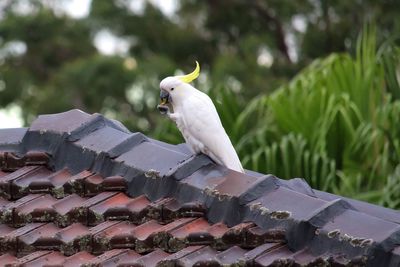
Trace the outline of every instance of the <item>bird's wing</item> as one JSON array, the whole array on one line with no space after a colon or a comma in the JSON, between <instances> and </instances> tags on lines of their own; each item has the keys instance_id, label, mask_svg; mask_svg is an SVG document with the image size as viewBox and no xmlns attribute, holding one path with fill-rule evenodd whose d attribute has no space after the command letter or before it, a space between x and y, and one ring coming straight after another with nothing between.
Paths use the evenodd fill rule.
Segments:
<instances>
[{"instance_id":1,"label":"bird's wing","mask_svg":"<svg viewBox=\"0 0 400 267\"><path fill-rule=\"evenodd\" d=\"M199 150L210 156L215 161L222 164L231 169L241 172L243 172L242 166L235 150L230 140L223 127L215 107L211 99L206 94L200 93L189 97L184 103L182 113L183 119L187 133L200 143L203 147Z\"/></svg>"}]
</instances>

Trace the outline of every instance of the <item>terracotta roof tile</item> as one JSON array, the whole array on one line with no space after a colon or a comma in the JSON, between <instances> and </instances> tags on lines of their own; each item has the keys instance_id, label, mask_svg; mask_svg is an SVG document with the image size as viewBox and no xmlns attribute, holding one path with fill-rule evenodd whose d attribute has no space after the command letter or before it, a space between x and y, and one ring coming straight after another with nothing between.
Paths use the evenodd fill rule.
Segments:
<instances>
[{"instance_id":1,"label":"terracotta roof tile","mask_svg":"<svg viewBox=\"0 0 400 267\"><path fill-rule=\"evenodd\" d=\"M368 204L313 190L302 179L281 180L273 176L251 172L240 174L217 165L204 155L193 156L185 145L172 145L148 138L140 133L131 133L118 122L109 120L98 114L91 115L74 110L60 114L40 116L29 128L0 130L0 244L0 263L6 266L224 266L232 265L261 266L325 266L368 265L397 266L400 261L400 216L397 212Z\"/></svg>"}]
</instances>

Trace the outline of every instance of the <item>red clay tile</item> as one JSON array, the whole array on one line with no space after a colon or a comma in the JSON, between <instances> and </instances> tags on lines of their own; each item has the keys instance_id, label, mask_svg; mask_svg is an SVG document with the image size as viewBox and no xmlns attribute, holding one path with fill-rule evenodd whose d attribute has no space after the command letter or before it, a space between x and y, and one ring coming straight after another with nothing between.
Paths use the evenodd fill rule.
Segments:
<instances>
[{"instance_id":1,"label":"red clay tile","mask_svg":"<svg viewBox=\"0 0 400 267\"><path fill-rule=\"evenodd\" d=\"M4 206L0 209L0 221L1 223L5 223L11 225L17 226L19 225L14 223L14 219L15 209L20 206L29 202L39 197L41 195L28 195L14 202L10 202Z\"/></svg>"},{"instance_id":2,"label":"red clay tile","mask_svg":"<svg viewBox=\"0 0 400 267\"><path fill-rule=\"evenodd\" d=\"M180 261L180 259L202 248L204 248L204 246L190 246L183 248L183 249L176 252L165 258L159 262L159 266L185 266L183 262Z\"/></svg>"},{"instance_id":3,"label":"red clay tile","mask_svg":"<svg viewBox=\"0 0 400 267\"><path fill-rule=\"evenodd\" d=\"M126 266L131 266L130 264L141 257L141 255L136 252L132 250L125 250L121 253L118 253L118 254L110 258L105 259L101 259L99 262L102 267L110 267L128 265Z\"/></svg>"},{"instance_id":4,"label":"red clay tile","mask_svg":"<svg viewBox=\"0 0 400 267\"><path fill-rule=\"evenodd\" d=\"M254 260L255 264L255 266L271 266L272 264L284 266L289 266L294 263L294 261L292 257L293 253L293 252L288 249L287 246L283 246L276 249L271 250L264 253L259 256Z\"/></svg>"},{"instance_id":5,"label":"red clay tile","mask_svg":"<svg viewBox=\"0 0 400 267\"><path fill-rule=\"evenodd\" d=\"M0 240L2 244L1 248L5 251L14 252L12 253L17 253L19 252L17 248L19 248L18 242L18 238L23 235L32 231L35 229L44 225L43 223L32 223L20 228L14 228L14 230L2 236Z\"/></svg>"},{"instance_id":6,"label":"red clay tile","mask_svg":"<svg viewBox=\"0 0 400 267\"><path fill-rule=\"evenodd\" d=\"M89 229L85 226L79 223L75 223L65 228L59 230L59 232L54 236L62 242L60 247L60 251L65 255L71 255L80 251L88 249L85 242L91 242L84 239L86 237L90 234Z\"/></svg>"},{"instance_id":7,"label":"red clay tile","mask_svg":"<svg viewBox=\"0 0 400 267\"><path fill-rule=\"evenodd\" d=\"M122 254L126 253L130 251L129 249L113 249L115 250L110 250L92 259L86 263L81 266L84 267L94 267L103 266L102 263L107 262L112 262L113 259L118 259L118 256Z\"/></svg>"},{"instance_id":8,"label":"red clay tile","mask_svg":"<svg viewBox=\"0 0 400 267\"><path fill-rule=\"evenodd\" d=\"M5 199L1 197L0 198L0 212L3 208L4 207L9 204L10 204L10 201Z\"/></svg>"},{"instance_id":9,"label":"red clay tile","mask_svg":"<svg viewBox=\"0 0 400 267\"><path fill-rule=\"evenodd\" d=\"M153 219L160 220L164 222L167 222L177 218L186 217L204 217L205 211L206 213L204 206L200 203L195 202L191 202L180 204L173 198L163 198L149 204L149 212L148 216Z\"/></svg>"},{"instance_id":10,"label":"red clay tile","mask_svg":"<svg viewBox=\"0 0 400 267\"><path fill-rule=\"evenodd\" d=\"M102 187L104 191L126 191L127 187L127 180L120 176L109 176L104 179L102 183Z\"/></svg>"},{"instance_id":11,"label":"red clay tile","mask_svg":"<svg viewBox=\"0 0 400 267\"><path fill-rule=\"evenodd\" d=\"M311 253L312 252L307 249L309 248L305 248L293 254L292 256L296 263L297 263L304 266L324 266L328 265L328 261L329 255L320 255L316 256Z\"/></svg>"},{"instance_id":12,"label":"red clay tile","mask_svg":"<svg viewBox=\"0 0 400 267\"><path fill-rule=\"evenodd\" d=\"M111 197L104 200L94 205L89 208L89 218L93 218L98 223L105 220L127 220L131 221L135 223L141 223L148 220L149 209L149 200L145 196L141 196L133 199L129 197L123 193L114 193ZM94 222L90 221L88 222L92 224Z\"/></svg>"},{"instance_id":13,"label":"red clay tile","mask_svg":"<svg viewBox=\"0 0 400 267\"><path fill-rule=\"evenodd\" d=\"M93 227L90 227L90 231L91 235L95 235L115 225L120 223L120 221L106 221Z\"/></svg>"},{"instance_id":14,"label":"red clay tile","mask_svg":"<svg viewBox=\"0 0 400 267\"><path fill-rule=\"evenodd\" d=\"M82 209L81 206L87 199L75 194L73 194L59 200L53 204L53 207L56 212L56 217L54 221L58 226L64 227L74 222L80 222L86 225L87 221L87 209Z\"/></svg>"},{"instance_id":15,"label":"red clay tile","mask_svg":"<svg viewBox=\"0 0 400 267\"><path fill-rule=\"evenodd\" d=\"M50 195L44 194L38 195L28 195L28 198L23 198L19 200L27 200L14 208L14 213L13 220L14 226L21 226L31 222L49 222L53 221L56 217L56 212L52 206L58 201ZM35 196L32 200L30 196Z\"/></svg>"},{"instance_id":16,"label":"red clay tile","mask_svg":"<svg viewBox=\"0 0 400 267\"><path fill-rule=\"evenodd\" d=\"M12 199L13 197L13 190L14 192L12 185L12 181L18 178L26 176L31 175L38 172L45 172L48 174L50 173L46 168L37 166L27 166L21 168L14 172L10 173L7 175L0 177L0 196L3 197L7 199Z\"/></svg>"},{"instance_id":17,"label":"red clay tile","mask_svg":"<svg viewBox=\"0 0 400 267\"><path fill-rule=\"evenodd\" d=\"M111 219L129 219L130 212L127 207L129 203L132 199L125 194L121 193L115 194L115 192L112 196L90 207L88 210L96 216L96 219L104 221L107 217L111 217Z\"/></svg>"},{"instance_id":18,"label":"red clay tile","mask_svg":"<svg viewBox=\"0 0 400 267\"><path fill-rule=\"evenodd\" d=\"M97 254L106 251L110 249L131 248L133 249L135 245L135 238L133 234L132 236L132 232L135 228L137 226L127 221L123 221L113 225L93 235L93 253Z\"/></svg>"},{"instance_id":19,"label":"red clay tile","mask_svg":"<svg viewBox=\"0 0 400 267\"><path fill-rule=\"evenodd\" d=\"M0 224L0 241L2 237L7 234L15 230L15 228L9 226L4 224Z\"/></svg>"},{"instance_id":20,"label":"red clay tile","mask_svg":"<svg viewBox=\"0 0 400 267\"><path fill-rule=\"evenodd\" d=\"M87 210L88 215L87 218L88 219L87 223L90 225L95 225L99 223L104 221L105 218L104 218L103 214L95 212L98 211L104 211L102 207L103 207L101 203L106 200L115 196L119 193L115 192L103 192L86 200L82 205L81 209ZM96 211L94 211L90 208L97 205L98 204L100 204L95 210Z\"/></svg>"},{"instance_id":21,"label":"red clay tile","mask_svg":"<svg viewBox=\"0 0 400 267\"><path fill-rule=\"evenodd\" d=\"M181 239L188 237L190 234L195 233L203 232L208 229L210 225L209 224L205 219L201 218L199 218L181 227L170 232L170 233L174 238Z\"/></svg>"},{"instance_id":22,"label":"red clay tile","mask_svg":"<svg viewBox=\"0 0 400 267\"><path fill-rule=\"evenodd\" d=\"M93 236L100 233L105 230L119 223L121 223L117 221L107 221L90 228L89 229L89 233L88 233L80 238L79 244L80 246L80 250L84 250L92 252L94 244L93 240Z\"/></svg>"},{"instance_id":23,"label":"red clay tile","mask_svg":"<svg viewBox=\"0 0 400 267\"><path fill-rule=\"evenodd\" d=\"M251 250L244 254L242 259L240 260L243 262L252 266L253 266L254 260L255 259L260 256L273 250L275 250L285 245L281 243L266 243Z\"/></svg>"},{"instance_id":24,"label":"red clay tile","mask_svg":"<svg viewBox=\"0 0 400 267\"><path fill-rule=\"evenodd\" d=\"M222 238L223 235L228 231L229 231L229 227L226 224L222 223L218 223L214 224L210 227L209 227L208 231L215 239L218 238Z\"/></svg>"},{"instance_id":25,"label":"red clay tile","mask_svg":"<svg viewBox=\"0 0 400 267\"><path fill-rule=\"evenodd\" d=\"M18 178L13 181L13 186L16 187L16 193L14 194L14 198L19 198L29 193L37 194L38 193L51 193L54 197L59 198L64 197L64 190L63 185L68 181L69 181L72 175L70 174L68 170L64 169L54 173L48 172L37 173L25 176Z\"/></svg>"},{"instance_id":26,"label":"red clay tile","mask_svg":"<svg viewBox=\"0 0 400 267\"><path fill-rule=\"evenodd\" d=\"M208 246L206 246L202 248L184 256L184 257L180 258L179 262L184 266L220 266L218 259L216 258L217 254L217 251Z\"/></svg>"},{"instance_id":27,"label":"red clay tile","mask_svg":"<svg viewBox=\"0 0 400 267\"><path fill-rule=\"evenodd\" d=\"M16 263L18 258L13 255L9 253L1 255L0 256L0 262L2 265L3 266L12 265L10 264Z\"/></svg>"},{"instance_id":28,"label":"red clay tile","mask_svg":"<svg viewBox=\"0 0 400 267\"><path fill-rule=\"evenodd\" d=\"M89 262L95 258L95 256L86 251L82 251L66 258L62 264L63 267L72 267L81 266L81 265L86 263Z\"/></svg>"},{"instance_id":29,"label":"red clay tile","mask_svg":"<svg viewBox=\"0 0 400 267\"><path fill-rule=\"evenodd\" d=\"M70 194L75 193L80 195L83 196L85 195L85 179L93 175L93 173L87 170L83 170L85 171L80 172L69 178L67 182L63 185L65 194Z\"/></svg>"},{"instance_id":30,"label":"red clay tile","mask_svg":"<svg viewBox=\"0 0 400 267\"><path fill-rule=\"evenodd\" d=\"M132 199L127 206L130 212L131 212L131 216L130 220L137 223L145 222L143 221L149 220L145 217L147 217L149 212L149 207L148 207L150 203L149 199L146 196L142 195Z\"/></svg>"},{"instance_id":31,"label":"red clay tile","mask_svg":"<svg viewBox=\"0 0 400 267\"><path fill-rule=\"evenodd\" d=\"M286 241L285 238L285 231L282 229L277 228L271 229L263 229L257 226L256 226L247 230L245 247L247 247L251 248L259 246L265 243L271 243L278 242L282 243Z\"/></svg>"},{"instance_id":32,"label":"red clay tile","mask_svg":"<svg viewBox=\"0 0 400 267\"><path fill-rule=\"evenodd\" d=\"M1 245L0 246L0 253L8 251L14 246L11 245L10 247L10 244L7 244L7 240L5 239L5 235L6 236L15 230L15 228L8 226L4 224L0 224L0 244L3 244Z\"/></svg>"},{"instance_id":33,"label":"red clay tile","mask_svg":"<svg viewBox=\"0 0 400 267\"><path fill-rule=\"evenodd\" d=\"M104 182L104 178L102 176L94 174L94 175L89 176L83 180L84 186L84 195L87 196L93 196L105 190L102 189L102 183Z\"/></svg>"},{"instance_id":34,"label":"red clay tile","mask_svg":"<svg viewBox=\"0 0 400 267\"><path fill-rule=\"evenodd\" d=\"M399 232L395 211L391 211L390 216L382 218L376 214L389 214L379 208L374 208L375 217L362 213L367 209L352 210L346 201L329 203L322 197L314 197L311 189L298 179L287 182L273 177L269 179L260 174L240 174L209 162L205 157L195 157L187 161L189 154L177 146L167 144L141 136L135 139L121 126L98 115L92 116L76 111L52 116L42 117L34 123L24 139L13 139L13 146L25 149L34 148L50 152L52 159L51 166L55 171L41 165L47 164L49 157L46 153L31 151L22 156L5 151L0 152L0 253L6 253L0 259L19 266L78 266L83 263L92 266L203 266L240 265L255 266L302 264L344 266L348 264L365 265L364 254L372 255L381 246L390 251L394 246L395 235ZM339 254L312 255L321 241L324 251L332 246ZM115 176L105 177L84 168L92 168L100 173L127 174L127 177ZM313 228L318 215L327 217L322 219L317 232ZM287 249L305 246L309 247L298 252ZM177 202L185 199L198 199L202 202ZM356 257L345 256L349 246ZM159 198L167 193L179 194L176 199L170 196ZM398 256L400 249L395 249L387 254ZM300 237L306 237L302 245L295 239ZM177 186L177 192L170 191L172 185ZM242 223L244 218L255 222ZM0 130L0 139L4 137L4 131ZM59 169L67 165L71 170ZM372 249L363 247L373 244ZM397 257L391 264L396 266ZM39 166L26 167L31 164Z\"/></svg>"},{"instance_id":35,"label":"red clay tile","mask_svg":"<svg viewBox=\"0 0 400 267\"><path fill-rule=\"evenodd\" d=\"M25 155L21 156L14 154L16 153L8 152L3 152L1 156L1 168L2 170L13 171L25 166L34 165L45 165L49 162L49 157L46 153L42 152L34 151L28 151Z\"/></svg>"},{"instance_id":36,"label":"red clay tile","mask_svg":"<svg viewBox=\"0 0 400 267\"><path fill-rule=\"evenodd\" d=\"M0 178L4 176L9 174L9 172L5 172L1 170L0 171ZM0 153L0 158L1 156L1 151ZM1 158L0 161L1 162ZM1 163L0 164L1 167Z\"/></svg>"},{"instance_id":37,"label":"red clay tile","mask_svg":"<svg viewBox=\"0 0 400 267\"><path fill-rule=\"evenodd\" d=\"M176 252L178 248L174 247L174 242L170 242L171 237L173 236L169 233L189 223L193 222L196 218L182 218L173 221L163 226L159 231L152 234L152 241L154 245L168 252Z\"/></svg>"},{"instance_id":38,"label":"red clay tile","mask_svg":"<svg viewBox=\"0 0 400 267\"><path fill-rule=\"evenodd\" d=\"M136 242L135 243L135 250L140 253L142 253L154 250L154 237L155 235L163 230L163 225L161 225L156 221L152 220L138 226L134 229L133 229L131 233L135 238Z\"/></svg>"},{"instance_id":39,"label":"red clay tile","mask_svg":"<svg viewBox=\"0 0 400 267\"><path fill-rule=\"evenodd\" d=\"M154 267L158 264L157 263L161 261L170 255L162 250L158 249L156 249L156 250L137 259L130 263L120 265L120 267L134 266L143 267Z\"/></svg>"},{"instance_id":40,"label":"red clay tile","mask_svg":"<svg viewBox=\"0 0 400 267\"><path fill-rule=\"evenodd\" d=\"M26 255L23 257L19 258L14 262L7 265L5 266L7 267L21 266L25 266L30 262L40 258L44 256L53 253L50 251L38 251L30 254Z\"/></svg>"},{"instance_id":41,"label":"red clay tile","mask_svg":"<svg viewBox=\"0 0 400 267\"><path fill-rule=\"evenodd\" d=\"M50 223L37 228L18 236L18 249L20 254L25 254L33 251L46 250L54 250L62 252L65 255L70 255L86 248L83 244L84 239L82 238L89 234L88 228L80 224L72 224L71 226L61 229L55 225Z\"/></svg>"},{"instance_id":42,"label":"red clay tile","mask_svg":"<svg viewBox=\"0 0 400 267\"><path fill-rule=\"evenodd\" d=\"M29 232L19 236L18 239L18 253L25 254L30 253L35 251L46 250L55 250L59 251L63 242L58 238L56 234L58 234L60 230L57 226L51 223L48 223Z\"/></svg>"},{"instance_id":43,"label":"red clay tile","mask_svg":"<svg viewBox=\"0 0 400 267\"><path fill-rule=\"evenodd\" d=\"M169 243L169 247L171 251L177 251L188 245L209 245L213 243L213 238L209 232L206 232L210 226L208 222L202 218L199 218L176 229L169 232L171 236Z\"/></svg>"},{"instance_id":44,"label":"red clay tile","mask_svg":"<svg viewBox=\"0 0 400 267\"><path fill-rule=\"evenodd\" d=\"M162 220L162 210L164 205L170 201L170 198L162 198L148 204L148 216L152 219L154 219L160 221Z\"/></svg>"},{"instance_id":45,"label":"red clay tile","mask_svg":"<svg viewBox=\"0 0 400 267\"><path fill-rule=\"evenodd\" d=\"M64 260L65 260L65 256L62 253L58 252L51 252L33 260L29 262L27 262L22 266L26 267L30 267L55 266L59 266L61 267Z\"/></svg>"},{"instance_id":46,"label":"red clay tile","mask_svg":"<svg viewBox=\"0 0 400 267\"><path fill-rule=\"evenodd\" d=\"M217 254L216 257L217 258L219 263L225 266L230 266L235 264L235 262L238 266L239 261L248 251L237 246L234 246L230 248Z\"/></svg>"},{"instance_id":47,"label":"red clay tile","mask_svg":"<svg viewBox=\"0 0 400 267\"><path fill-rule=\"evenodd\" d=\"M244 222L246 223L241 223L236 225L232 227L223 235L222 240L223 244L238 245L245 246L246 240L246 236L248 229L249 229L255 226L254 223L250 222Z\"/></svg>"}]
</instances>

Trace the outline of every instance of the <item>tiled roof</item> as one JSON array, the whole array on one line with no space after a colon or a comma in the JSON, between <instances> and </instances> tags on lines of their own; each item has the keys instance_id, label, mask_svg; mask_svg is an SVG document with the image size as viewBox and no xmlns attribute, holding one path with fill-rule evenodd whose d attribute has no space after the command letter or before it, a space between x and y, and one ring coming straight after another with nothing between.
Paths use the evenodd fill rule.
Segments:
<instances>
[{"instance_id":1,"label":"tiled roof","mask_svg":"<svg viewBox=\"0 0 400 267\"><path fill-rule=\"evenodd\" d=\"M193 156L184 145L172 145L151 139L139 133L131 133L118 122L109 120L98 114L90 115L77 110L59 114L40 116L29 128L5 129L0 131L0 266L136 266L302 266L400 266L400 214L396 211L314 190L301 179L282 180L273 176L250 172L241 174L216 165L205 155Z\"/></svg>"}]
</instances>

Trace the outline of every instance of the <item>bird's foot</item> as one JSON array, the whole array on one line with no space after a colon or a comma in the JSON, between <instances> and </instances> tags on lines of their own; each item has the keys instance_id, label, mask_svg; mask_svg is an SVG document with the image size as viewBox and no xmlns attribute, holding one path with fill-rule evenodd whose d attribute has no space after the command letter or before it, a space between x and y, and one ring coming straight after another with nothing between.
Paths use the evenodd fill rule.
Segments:
<instances>
[{"instance_id":1,"label":"bird's foot","mask_svg":"<svg viewBox=\"0 0 400 267\"><path fill-rule=\"evenodd\" d=\"M170 111L168 106L166 105L159 104L157 107L157 108L161 114L169 116L167 115L170 114Z\"/></svg>"}]
</instances>

